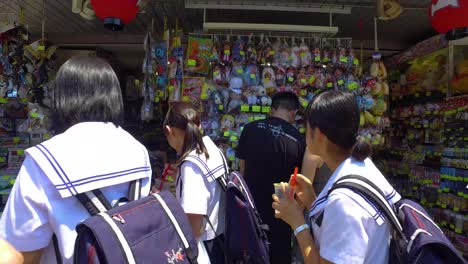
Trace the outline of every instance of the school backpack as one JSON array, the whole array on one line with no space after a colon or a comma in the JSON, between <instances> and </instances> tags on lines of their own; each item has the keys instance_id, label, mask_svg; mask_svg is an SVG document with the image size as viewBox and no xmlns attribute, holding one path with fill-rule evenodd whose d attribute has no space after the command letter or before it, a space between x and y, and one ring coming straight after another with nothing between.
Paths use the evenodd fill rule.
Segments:
<instances>
[{"instance_id":1,"label":"school backpack","mask_svg":"<svg viewBox=\"0 0 468 264\"><path fill-rule=\"evenodd\" d=\"M401 200L392 206L388 203L383 192L376 185L366 178L358 175L350 175L341 178L336 182L328 192L328 196L335 190L341 188L349 189L361 195L378 208L389 221L393 228L390 246L389 263L394 264L442 264L444 263L457 264L467 263L445 235L441 229L437 226L422 206L413 201L405 199Z\"/></svg>"},{"instance_id":2,"label":"school backpack","mask_svg":"<svg viewBox=\"0 0 468 264\"><path fill-rule=\"evenodd\" d=\"M225 177L219 177L218 182L225 191L225 220L224 243L226 262L230 264L234 263L238 264L242 263L257 264L270 264L269 253L269 244L267 235L268 227L263 224L249 189L241 174L236 171L230 172L229 167L222 152L220 152L223 159L224 166L226 173Z\"/></svg>"},{"instance_id":3,"label":"school backpack","mask_svg":"<svg viewBox=\"0 0 468 264\"><path fill-rule=\"evenodd\" d=\"M135 186L141 186L141 180L131 182L129 190L129 197L120 199L116 207L111 208L110 204L99 189L77 195L78 200L92 216L76 226L77 235L74 252L74 263L114 264L175 263L197 263L198 250L196 241L186 215L174 196L170 193L165 191L145 197L140 199L140 188ZM119 206L122 201L127 203Z\"/></svg>"}]
</instances>

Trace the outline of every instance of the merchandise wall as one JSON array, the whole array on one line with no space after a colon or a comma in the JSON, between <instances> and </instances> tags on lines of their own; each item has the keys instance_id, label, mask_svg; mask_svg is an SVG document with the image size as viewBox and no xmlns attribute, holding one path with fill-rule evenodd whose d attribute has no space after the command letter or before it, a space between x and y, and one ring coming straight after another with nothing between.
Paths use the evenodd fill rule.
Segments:
<instances>
[{"instance_id":1,"label":"merchandise wall","mask_svg":"<svg viewBox=\"0 0 468 264\"><path fill-rule=\"evenodd\" d=\"M387 133L388 142L381 152L375 157L381 169L402 196L418 201L430 214L459 250L466 256L468 252L468 192L467 188L468 176L468 151L467 147L468 137L468 102L466 80L466 67L468 60L468 49L459 43L466 43L467 39L456 41L457 45L452 42L446 42L442 35L422 42L415 46L420 50L425 50L425 54L412 54L410 49L406 54L393 57L389 80L391 86L390 107L391 125Z\"/></svg>"},{"instance_id":2,"label":"merchandise wall","mask_svg":"<svg viewBox=\"0 0 468 264\"><path fill-rule=\"evenodd\" d=\"M46 105L50 103L49 93L50 79L52 81L55 67L52 58L57 48L46 43L38 41L33 43L29 41L29 36L25 28L17 27L0 34L0 144L0 194L2 198L2 206L6 203L10 190L14 183L25 156L25 149L38 144L50 138L51 134L48 130L47 119L48 113Z\"/></svg>"},{"instance_id":3,"label":"merchandise wall","mask_svg":"<svg viewBox=\"0 0 468 264\"><path fill-rule=\"evenodd\" d=\"M386 69L379 53L375 53L364 74L358 53L353 49L351 39L309 37L250 35L209 35L191 34L187 36L175 35L168 41L155 41L149 33L145 40L146 54L142 67L145 75L142 85L144 99L141 111L141 120L152 121L161 117L161 108L166 107L165 102L192 102L201 114L203 132L214 140L224 151L234 170L238 167L235 150L244 126L249 122L265 119L271 110L272 97L278 92L289 91L298 95L301 108L294 124L301 133L306 133L303 112L315 95L332 89L350 92L354 95L361 111L359 136L378 148L385 143L384 131L390 124L387 111L389 88ZM175 178L164 175L156 178L157 186L170 186ZM181 45L181 39L187 39L186 46Z\"/></svg>"}]
</instances>

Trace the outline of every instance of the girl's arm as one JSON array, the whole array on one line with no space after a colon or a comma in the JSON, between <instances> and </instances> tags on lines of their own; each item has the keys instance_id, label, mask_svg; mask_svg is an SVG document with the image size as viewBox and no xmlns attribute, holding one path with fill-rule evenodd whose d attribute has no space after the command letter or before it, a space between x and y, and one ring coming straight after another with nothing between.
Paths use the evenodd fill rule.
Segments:
<instances>
[{"instance_id":1,"label":"girl's arm","mask_svg":"<svg viewBox=\"0 0 468 264\"><path fill-rule=\"evenodd\" d=\"M204 217L203 215L195 214L187 214L188 218L192 228L193 233L197 241L200 238L203 233L204 229Z\"/></svg>"}]
</instances>

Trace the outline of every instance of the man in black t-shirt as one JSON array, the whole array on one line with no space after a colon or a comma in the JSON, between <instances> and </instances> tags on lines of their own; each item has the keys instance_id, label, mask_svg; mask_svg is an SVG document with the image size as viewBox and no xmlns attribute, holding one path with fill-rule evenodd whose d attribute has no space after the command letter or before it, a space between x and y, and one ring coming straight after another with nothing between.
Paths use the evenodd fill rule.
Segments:
<instances>
[{"instance_id":1,"label":"man in black t-shirt","mask_svg":"<svg viewBox=\"0 0 468 264\"><path fill-rule=\"evenodd\" d=\"M305 142L303 137L292 124L295 120L296 113L299 108L299 101L297 96L290 92L280 92L273 97L270 118L250 123L244 127L236 153L240 161L240 169L245 178L254 199L258 211L263 221L269 225L270 230L269 239L272 244L270 248L271 263L291 263L291 230L285 223L274 218L274 211L272 207L272 195L274 191L273 183L282 182L288 182L296 166L300 168L305 150Z\"/></svg>"}]
</instances>

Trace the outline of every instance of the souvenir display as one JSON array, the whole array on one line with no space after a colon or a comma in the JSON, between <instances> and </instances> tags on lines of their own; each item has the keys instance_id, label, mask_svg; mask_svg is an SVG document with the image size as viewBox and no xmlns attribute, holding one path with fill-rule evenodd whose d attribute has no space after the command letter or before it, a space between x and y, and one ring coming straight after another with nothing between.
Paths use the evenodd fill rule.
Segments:
<instances>
[{"instance_id":1,"label":"souvenir display","mask_svg":"<svg viewBox=\"0 0 468 264\"><path fill-rule=\"evenodd\" d=\"M15 27L0 34L0 192L2 204L6 203L10 190L14 183L25 156L25 149L30 147L50 138L53 132L49 131L48 117L49 113L48 109L51 102L49 88L54 77L55 69L54 62L56 47L42 41L28 42L29 36L25 29L21 27Z\"/></svg>"}]
</instances>

